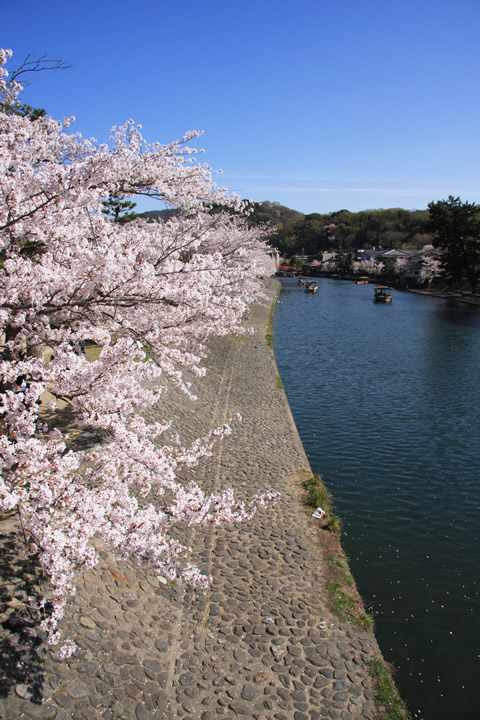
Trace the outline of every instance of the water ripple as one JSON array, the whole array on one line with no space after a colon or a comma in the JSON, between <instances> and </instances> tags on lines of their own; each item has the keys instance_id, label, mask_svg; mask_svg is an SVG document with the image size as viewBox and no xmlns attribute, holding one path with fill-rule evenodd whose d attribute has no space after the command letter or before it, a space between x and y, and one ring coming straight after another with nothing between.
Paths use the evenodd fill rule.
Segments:
<instances>
[{"instance_id":1,"label":"water ripple","mask_svg":"<svg viewBox=\"0 0 480 720\"><path fill-rule=\"evenodd\" d=\"M472 720L480 706L479 668L480 604L478 573L480 565L480 476L480 312L468 306L397 292L390 307L373 304L371 286L322 279L317 296L307 296L292 279L285 281L274 319L275 355L294 417L313 470L322 473L332 492L344 525L344 543L358 585L368 605L377 618L377 634L385 656L399 668L397 681L416 717L428 720Z\"/></svg>"}]
</instances>

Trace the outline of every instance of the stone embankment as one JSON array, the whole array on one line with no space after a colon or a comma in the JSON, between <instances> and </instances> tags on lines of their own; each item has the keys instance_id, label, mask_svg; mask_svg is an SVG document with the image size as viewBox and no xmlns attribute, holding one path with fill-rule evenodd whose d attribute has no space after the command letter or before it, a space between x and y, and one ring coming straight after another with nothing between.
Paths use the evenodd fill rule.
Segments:
<instances>
[{"instance_id":1,"label":"stone embankment","mask_svg":"<svg viewBox=\"0 0 480 720\"><path fill-rule=\"evenodd\" d=\"M429 288L430 289L409 289L410 292L423 295L428 295L430 296L476 306L480 306L480 294L474 294L470 291L465 289L459 290L453 290Z\"/></svg>"},{"instance_id":2,"label":"stone embankment","mask_svg":"<svg viewBox=\"0 0 480 720\"><path fill-rule=\"evenodd\" d=\"M245 500L258 491L276 489L283 495L274 507L260 510L250 522L226 529L196 530L186 539L194 549L194 558L213 579L207 593L199 594L129 565L119 565L108 552L101 550L101 564L78 580L78 594L68 609L64 630L79 643L78 655L60 664L33 640L30 626L21 610L21 591L12 592L19 572L29 569L16 550L17 531L4 522L0 529L3 554L4 605L1 651L0 717L12 720L24 718L148 720L258 718L264 720L373 720L378 709L368 667L370 659L381 657L373 634L339 621L328 609L326 586L328 559L320 541L323 533L302 502L301 480L310 470L282 389L278 387L276 365L264 336L270 307L270 298L254 308L246 322L257 328L257 334L238 339L224 338L212 341L206 382L202 381L197 402L172 397L164 401L161 413L175 418L175 427L187 441L222 423L239 411L243 418L231 436L218 443L213 456L196 470L205 486L213 490L233 486L238 497ZM273 299L279 287L273 280L268 292Z\"/></svg>"}]
</instances>

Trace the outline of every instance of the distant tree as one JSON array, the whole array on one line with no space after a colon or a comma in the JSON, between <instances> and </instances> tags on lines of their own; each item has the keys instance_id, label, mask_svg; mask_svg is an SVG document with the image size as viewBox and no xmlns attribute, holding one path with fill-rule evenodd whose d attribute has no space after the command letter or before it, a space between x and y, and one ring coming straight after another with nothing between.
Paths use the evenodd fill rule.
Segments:
<instances>
[{"instance_id":1,"label":"distant tree","mask_svg":"<svg viewBox=\"0 0 480 720\"><path fill-rule=\"evenodd\" d=\"M408 267L409 263L408 259L403 257L400 257L396 258L395 263L393 268L393 272L397 275L401 275L405 273Z\"/></svg>"},{"instance_id":2,"label":"distant tree","mask_svg":"<svg viewBox=\"0 0 480 720\"><path fill-rule=\"evenodd\" d=\"M296 243L301 246L308 255L317 255L320 251L329 249L330 243L324 231L325 225L325 217L316 213L304 216L302 224L298 226L297 231Z\"/></svg>"},{"instance_id":3,"label":"distant tree","mask_svg":"<svg viewBox=\"0 0 480 720\"><path fill-rule=\"evenodd\" d=\"M333 272L336 268L336 262L334 258L332 258L322 262L322 263L321 267L324 272Z\"/></svg>"},{"instance_id":4,"label":"distant tree","mask_svg":"<svg viewBox=\"0 0 480 720\"><path fill-rule=\"evenodd\" d=\"M384 264L373 260L363 260L359 261L353 262L352 267L353 271L356 273L366 274L374 276L381 274L384 268Z\"/></svg>"},{"instance_id":5,"label":"distant tree","mask_svg":"<svg viewBox=\"0 0 480 720\"><path fill-rule=\"evenodd\" d=\"M46 113L45 109L39 108L34 108L26 104L22 104L18 109L14 109L13 112L16 114L21 115L28 118L33 121L38 119L41 117L45 117Z\"/></svg>"},{"instance_id":6,"label":"distant tree","mask_svg":"<svg viewBox=\"0 0 480 720\"><path fill-rule=\"evenodd\" d=\"M305 216L301 213L283 206L278 203L274 203L267 201L259 203L254 203L249 218L249 224L253 226L264 225L269 225L272 231L269 238L269 243L274 247L278 249L283 256L290 256L300 251L304 244L301 235L301 229L303 226Z\"/></svg>"},{"instance_id":7,"label":"distant tree","mask_svg":"<svg viewBox=\"0 0 480 720\"><path fill-rule=\"evenodd\" d=\"M427 283L429 283L442 275L441 257L440 252L431 245L428 245L423 248L424 255L420 275L421 280Z\"/></svg>"},{"instance_id":8,"label":"distant tree","mask_svg":"<svg viewBox=\"0 0 480 720\"><path fill-rule=\"evenodd\" d=\"M447 200L429 203L429 228L433 235L433 246L441 251L441 265L446 278L450 283L467 279L473 292L475 292L480 278L480 207L474 203L462 202L460 197L449 196Z\"/></svg>"},{"instance_id":9,"label":"distant tree","mask_svg":"<svg viewBox=\"0 0 480 720\"><path fill-rule=\"evenodd\" d=\"M420 248L432 240L425 227L428 217L428 210L411 211L395 208L384 210L371 210L354 213L344 209L326 214L313 213L305 215L276 203L265 201L253 204L253 211L249 217L249 224L253 226L267 223L272 229L269 239L270 244L276 248L287 258L303 251L309 255L318 255L323 251L334 249L346 252L362 248L378 247L391 248Z\"/></svg>"},{"instance_id":10,"label":"distant tree","mask_svg":"<svg viewBox=\"0 0 480 720\"><path fill-rule=\"evenodd\" d=\"M125 199L121 196L117 195L110 195L109 199L102 202L103 207L102 212L105 215L115 223L125 224L134 220L139 216L132 210L136 207L136 203Z\"/></svg>"},{"instance_id":11,"label":"distant tree","mask_svg":"<svg viewBox=\"0 0 480 720\"><path fill-rule=\"evenodd\" d=\"M9 73L2 67L0 73L0 78L8 77L8 85L5 85L2 91L0 99L0 112L25 116L32 120L45 116L45 110L38 108L34 108L21 102L18 97L19 91L24 87L29 84L29 76L33 73L41 72L47 70L60 70L72 68L70 64L60 59L52 59L44 55L39 58L35 58L28 55L19 67ZM10 58L12 54L10 50L3 50L0 59L3 67L6 59Z\"/></svg>"},{"instance_id":12,"label":"distant tree","mask_svg":"<svg viewBox=\"0 0 480 720\"><path fill-rule=\"evenodd\" d=\"M342 250L338 250L336 257L336 271L341 274L345 274L352 271L352 259L350 254L345 254Z\"/></svg>"},{"instance_id":13,"label":"distant tree","mask_svg":"<svg viewBox=\"0 0 480 720\"><path fill-rule=\"evenodd\" d=\"M389 257L384 260L383 267L383 274L387 275L391 276L390 275L394 274L395 270L396 260L397 259Z\"/></svg>"},{"instance_id":14,"label":"distant tree","mask_svg":"<svg viewBox=\"0 0 480 720\"><path fill-rule=\"evenodd\" d=\"M150 222L157 221L167 222L169 220L173 218L178 217L179 213L178 208L165 208L167 209L146 211L137 216Z\"/></svg>"}]
</instances>

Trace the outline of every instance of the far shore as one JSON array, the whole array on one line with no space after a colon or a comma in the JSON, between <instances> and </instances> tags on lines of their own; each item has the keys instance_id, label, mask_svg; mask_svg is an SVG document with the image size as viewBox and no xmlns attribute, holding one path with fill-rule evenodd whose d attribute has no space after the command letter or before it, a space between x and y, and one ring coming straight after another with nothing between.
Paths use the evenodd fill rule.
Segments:
<instances>
[{"instance_id":1,"label":"far shore","mask_svg":"<svg viewBox=\"0 0 480 720\"><path fill-rule=\"evenodd\" d=\"M408 291L413 293L431 296L463 303L471 305L480 306L480 294L474 293L464 290L460 291L450 290L442 290L415 288L408 288Z\"/></svg>"}]
</instances>

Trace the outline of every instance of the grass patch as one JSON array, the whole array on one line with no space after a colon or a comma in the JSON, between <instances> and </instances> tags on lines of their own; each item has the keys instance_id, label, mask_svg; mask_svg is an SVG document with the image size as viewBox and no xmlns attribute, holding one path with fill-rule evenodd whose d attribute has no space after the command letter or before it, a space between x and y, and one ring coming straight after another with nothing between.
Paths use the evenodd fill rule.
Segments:
<instances>
[{"instance_id":1,"label":"grass patch","mask_svg":"<svg viewBox=\"0 0 480 720\"><path fill-rule=\"evenodd\" d=\"M394 682L390 671L387 665L382 660L374 659L369 662L370 672L375 683L375 689L378 702L381 704L380 713L377 720L411 720L411 716L399 694Z\"/></svg>"},{"instance_id":2,"label":"grass patch","mask_svg":"<svg viewBox=\"0 0 480 720\"><path fill-rule=\"evenodd\" d=\"M335 569L339 572L341 572L345 583L350 587L352 587L356 584L350 572L348 562L346 558L340 557L330 557L327 561L330 567Z\"/></svg>"},{"instance_id":3,"label":"grass patch","mask_svg":"<svg viewBox=\"0 0 480 720\"><path fill-rule=\"evenodd\" d=\"M325 512L324 521L328 530L338 535L341 533L341 520L333 511L333 503L331 494L326 487L320 475L315 475L304 481L303 486L307 492L307 504L314 508L321 507Z\"/></svg>"},{"instance_id":4,"label":"grass patch","mask_svg":"<svg viewBox=\"0 0 480 720\"><path fill-rule=\"evenodd\" d=\"M276 376L276 387L280 389L284 389L284 387L280 376Z\"/></svg>"},{"instance_id":5,"label":"grass patch","mask_svg":"<svg viewBox=\"0 0 480 720\"><path fill-rule=\"evenodd\" d=\"M342 527L342 522L340 518L337 514L330 512L328 518L328 529L333 533L339 536L341 535Z\"/></svg>"},{"instance_id":6,"label":"grass patch","mask_svg":"<svg viewBox=\"0 0 480 720\"><path fill-rule=\"evenodd\" d=\"M266 333L265 338L266 338L266 342L269 348L273 349L273 316L275 305L276 300L273 300L271 304L269 316L267 323L266 329Z\"/></svg>"},{"instance_id":7,"label":"grass patch","mask_svg":"<svg viewBox=\"0 0 480 720\"><path fill-rule=\"evenodd\" d=\"M92 343L93 344L85 344L85 354L88 360L92 362L98 360L99 357L102 350L102 347Z\"/></svg>"},{"instance_id":8,"label":"grass patch","mask_svg":"<svg viewBox=\"0 0 480 720\"><path fill-rule=\"evenodd\" d=\"M338 618L344 622L351 622L362 630L371 631L374 627L374 623L373 618L359 607L358 595L352 595L346 591L341 582L337 581L330 581L326 586L329 596L332 611L336 614ZM350 582L353 584L353 577Z\"/></svg>"},{"instance_id":9,"label":"grass patch","mask_svg":"<svg viewBox=\"0 0 480 720\"><path fill-rule=\"evenodd\" d=\"M325 485L321 475L312 475L302 483L306 493L306 504L314 508L321 507L325 513L320 522L322 528L327 529L329 533L322 542L325 549L326 563L328 567L326 574L326 588L331 609L334 614L343 622L350 622L363 631L372 631L374 627L374 621L371 615L365 612L363 602L356 589L355 582L350 572L347 558L343 552L339 540L341 532L341 520L333 511L333 502L331 494Z\"/></svg>"},{"instance_id":10,"label":"grass patch","mask_svg":"<svg viewBox=\"0 0 480 720\"><path fill-rule=\"evenodd\" d=\"M332 557L328 558L328 563L331 567L335 567L345 569L343 570L348 570L348 561L346 557Z\"/></svg>"}]
</instances>

